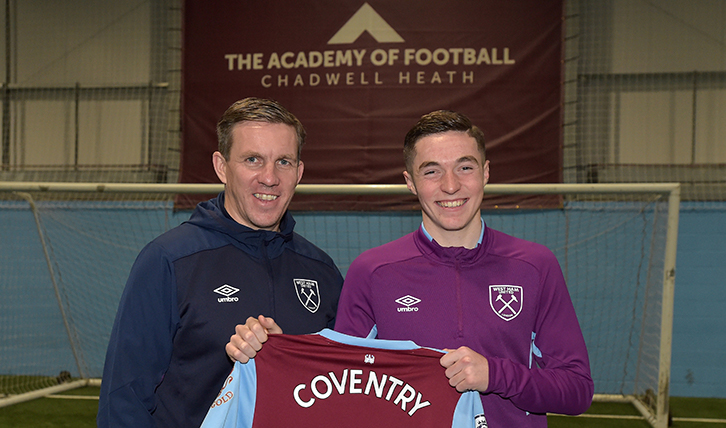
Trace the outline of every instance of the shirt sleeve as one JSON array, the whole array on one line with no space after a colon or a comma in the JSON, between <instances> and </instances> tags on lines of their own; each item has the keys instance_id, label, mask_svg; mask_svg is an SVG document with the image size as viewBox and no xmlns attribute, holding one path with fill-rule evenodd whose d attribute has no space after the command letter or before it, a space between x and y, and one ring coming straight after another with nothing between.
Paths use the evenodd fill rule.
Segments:
<instances>
[{"instance_id":1,"label":"shirt sleeve","mask_svg":"<svg viewBox=\"0 0 726 428\"><path fill-rule=\"evenodd\" d=\"M99 401L97 421L98 427L156 427L152 415L156 405L154 393L169 365L172 349L172 342L178 319L172 268L160 247L152 242L141 251L133 266L122 295L108 346Z\"/></svg>"},{"instance_id":2,"label":"shirt sleeve","mask_svg":"<svg viewBox=\"0 0 726 428\"><path fill-rule=\"evenodd\" d=\"M487 392L497 394L512 401L518 407L531 413L541 413L580 414L588 409L592 401L594 386L590 372L589 360L584 340L562 272L555 257L552 254L544 269L542 279L542 287L535 330L532 335L531 352L531 367L503 358L489 358L489 387Z\"/></svg>"},{"instance_id":3,"label":"shirt sleeve","mask_svg":"<svg viewBox=\"0 0 726 428\"><path fill-rule=\"evenodd\" d=\"M221 391L210 407L200 428L251 428L253 423L256 405L257 377L255 359L251 359L247 364L236 362Z\"/></svg>"},{"instance_id":4,"label":"shirt sleeve","mask_svg":"<svg viewBox=\"0 0 726 428\"><path fill-rule=\"evenodd\" d=\"M345 278L338 306L335 324L335 331L353 336L375 338L370 336L371 331L373 331L375 326L375 322L369 298L370 292L370 279L372 274L359 257L351 264Z\"/></svg>"}]
</instances>

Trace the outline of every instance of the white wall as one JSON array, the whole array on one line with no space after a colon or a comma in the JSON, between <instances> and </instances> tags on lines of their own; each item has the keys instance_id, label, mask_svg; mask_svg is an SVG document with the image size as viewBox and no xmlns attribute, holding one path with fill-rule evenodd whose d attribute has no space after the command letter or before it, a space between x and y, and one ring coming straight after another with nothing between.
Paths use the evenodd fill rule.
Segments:
<instances>
[{"instance_id":1,"label":"white wall","mask_svg":"<svg viewBox=\"0 0 726 428\"><path fill-rule=\"evenodd\" d=\"M585 158L594 163L665 164L707 164L726 163L726 7L726 2L719 0L582 0L580 5L583 16L580 68L582 73L601 77L589 80L581 94L585 98L592 96L583 113L610 117L604 124L601 119L583 117L587 131L583 133L587 150Z\"/></svg>"},{"instance_id":2,"label":"white wall","mask_svg":"<svg viewBox=\"0 0 726 428\"><path fill-rule=\"evenodd\" d=\"M149 162L148 141L148 96L144 91L151 80L152 2L141 0L24 0L11 2L10 79L14 100L10 106L11 138L11 166L44 166L73 165L76 161L81 165L137 165ZM1 70L5 70L6 57L2 48L0 55ZM0 48L4 47L5 33L0 31L3 43Z\"/></svg>"}]
</instances>

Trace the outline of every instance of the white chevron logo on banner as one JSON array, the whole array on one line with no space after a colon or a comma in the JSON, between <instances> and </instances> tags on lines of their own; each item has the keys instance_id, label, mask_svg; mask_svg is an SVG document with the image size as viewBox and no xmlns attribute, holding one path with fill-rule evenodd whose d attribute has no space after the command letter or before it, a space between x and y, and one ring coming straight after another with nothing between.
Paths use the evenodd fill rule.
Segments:
<instances>
[{"instance_id":1,"label":"white chevron logo on banner","mask_svg":"<svg viewBox=\"0 0 726 428\"><path fill-rule=\"evenodd\" d=\"M368 3L364 3L361 7L338 31L328 42L328 44L349 44L355 42L361 34L366 31L379 43L400 43L405 41Z\"/></svg>"}]
</instances>

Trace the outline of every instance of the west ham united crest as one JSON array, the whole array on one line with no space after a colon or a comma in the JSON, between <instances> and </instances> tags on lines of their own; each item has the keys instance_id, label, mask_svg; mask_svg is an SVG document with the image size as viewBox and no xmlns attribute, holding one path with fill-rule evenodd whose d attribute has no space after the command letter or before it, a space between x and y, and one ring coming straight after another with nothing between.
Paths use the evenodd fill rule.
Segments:
<instances>
[{"instance_id":1,"label":"west ham united crest","mask_svg":"<svg viewBox=\"0 0 726 428\"><path fill-rule=\"evenodd\" d=\"M523 303L523 289L521 286L509 285L489 285L489 297L490 305L494 312L502 319L506 321L510 321L518 316L522 309Z\"/></svg>"},{"instance_id":2,"label":"west ham united crest","mask_svg":"<svg viewBox=\"0 0 726 428\"><path fill-rule=\"evenodd\" d=\"M303 305L307 309L312 313L315 313L318 309L320 305L320 298L318 285L317 281L306 279L293 279L297 295L299 300Z\"/></svg>"}]
</instances>

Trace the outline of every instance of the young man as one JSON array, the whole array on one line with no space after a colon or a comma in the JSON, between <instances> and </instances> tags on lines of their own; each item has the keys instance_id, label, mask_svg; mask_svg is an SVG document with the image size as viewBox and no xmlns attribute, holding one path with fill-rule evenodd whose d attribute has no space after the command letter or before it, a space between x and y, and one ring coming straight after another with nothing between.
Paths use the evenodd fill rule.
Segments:
<instances>
[{"instance_id":1,"label":"young man","mask_svg":"<svg viewBox=\"0 0 726 428\"><path fill-rule=\"evenodd\" d=\"M342 279L339 271L329 256L293 231L295 222L287 209L305 168L299 155L306 136L302 124L278 103L269 100L250 98L235 102L224 114L217 126L219 149L212 158L216 173L226 189L215 198L199 204L188 221L155 239L142 250L133 266L122 297L107 351L97 419L98 427L199 427L233 365L221 349L240 322L249 319L272 323L272 316L288 334L312 333L333 325Z\"/></svg>"},{"instance_id":2,"label":"young man","mask_svg":"<svg viewBox=\"0 0 726 428\"><path fill-rule=\"evenodd\" d=\"M487 421L491 427L546 427L546 412L580 414L590 406L594 390L585 344L559 264L553 254L544 246L518 239L486 227L480 213L484 187L489 179L489 162L485 157L483 133L463 115L448 111L437 111L422 117L405 137L404 152L406 167L404 177L409 190L417 196L421 204L423 220L418 230L395 241L363 253L349 267L341 297L335 327L337 331L355 336L413 340L418 345L450 350L441 360L450 384L460 391L479 390Z\"/></svg>"},{"instance_id":3,"label":"young man","mask_svg":"<svg viewBox=\"0 0 726 428\"><path fill-rule=\"evenodd\" d=\"M341 296L335 326L336 331L354 336L394 340L413 340L417 345L449 350L440 360L450 384L459 391L479 390L488 425L492 427L547 427L546 413L580 414L590 406L594 390L586 347L559 264L552 252L541 245L519 239L486 227L480 213L484 187L489 179L489 162L485 157L483 133L463 115L449 111L437 111L424 116L407 134L404 142L405 182L421 203L423 222L418 230L395 241L364 252L350 265ZM226 349L230 358L245 361L259 351L269 332L279 332L276 325L252 320L241 335L233 336Z\"/></svg>"}]
</instances>

